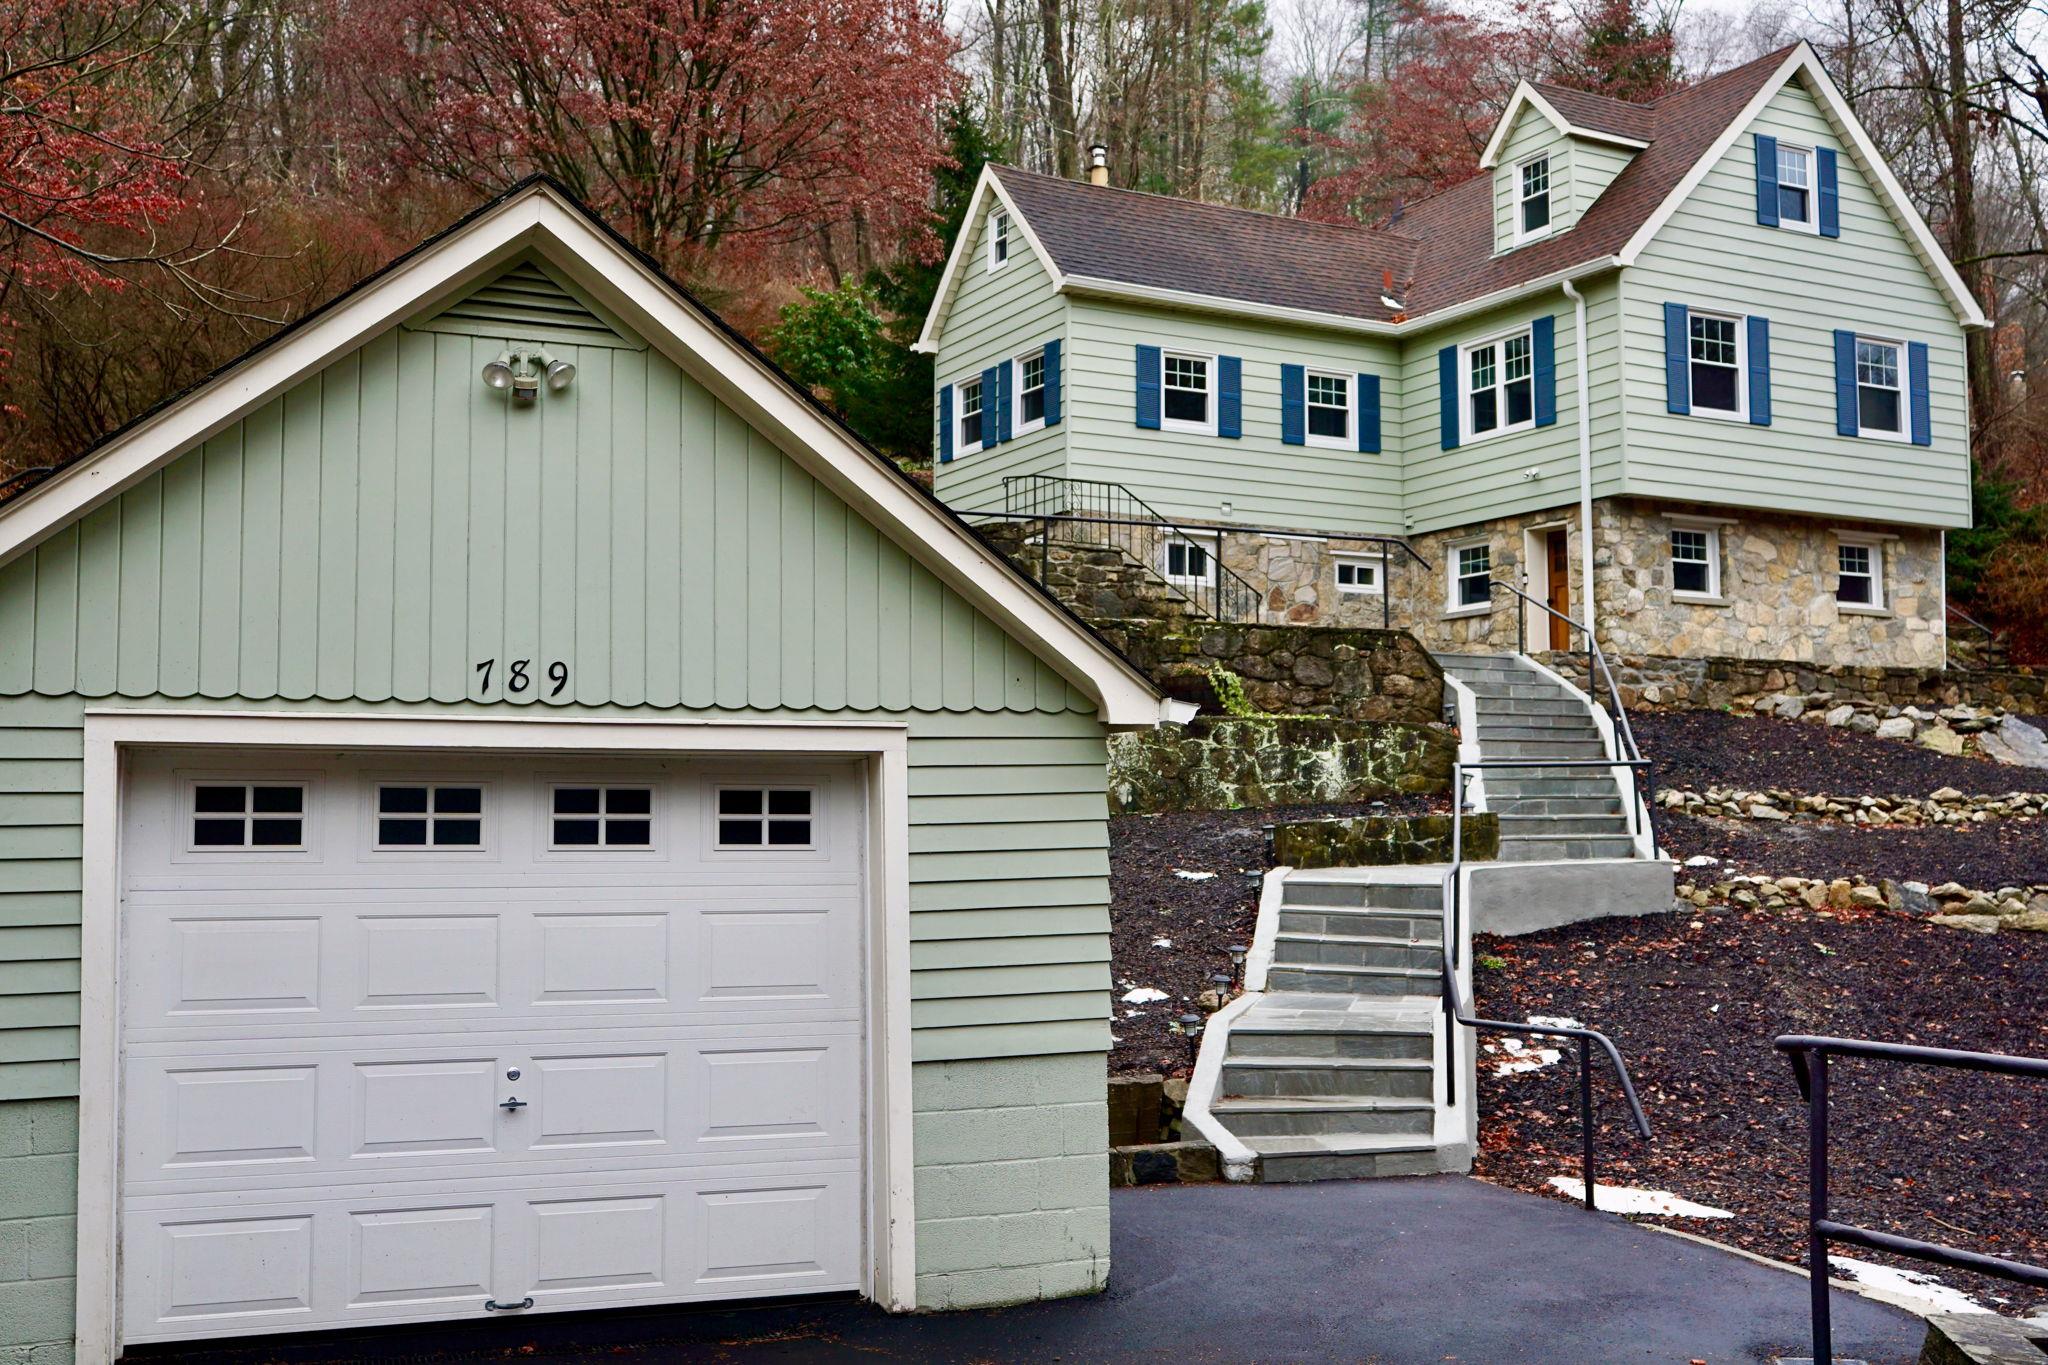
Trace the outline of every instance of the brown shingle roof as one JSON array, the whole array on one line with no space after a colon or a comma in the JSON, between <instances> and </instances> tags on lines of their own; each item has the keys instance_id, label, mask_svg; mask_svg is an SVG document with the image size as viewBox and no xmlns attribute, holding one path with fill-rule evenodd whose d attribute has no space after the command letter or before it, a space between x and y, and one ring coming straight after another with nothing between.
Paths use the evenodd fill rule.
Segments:
<instances>
[{"instance_id":1,"label":"brown shingle roof","mask_svg":"<svg viewBox=\"0 0 2048 1365\"><path fill-rule=\"evenodd\" d=\"M1408 315L1428 314L1620 252L1784 61L1787 48L1642 105L1546 86L1538 89L1572 123L1648 142L1571 229L1515 251L1495 255L1492 176L1482 174L1408 208L1395 228L1330 224L1072 182L1004 167L996 170L1002 185L1062 273L1370 320L1389 321L1392 313L1381 302L1383 271L1390 269Z\"/></svg>"}]
</instances>

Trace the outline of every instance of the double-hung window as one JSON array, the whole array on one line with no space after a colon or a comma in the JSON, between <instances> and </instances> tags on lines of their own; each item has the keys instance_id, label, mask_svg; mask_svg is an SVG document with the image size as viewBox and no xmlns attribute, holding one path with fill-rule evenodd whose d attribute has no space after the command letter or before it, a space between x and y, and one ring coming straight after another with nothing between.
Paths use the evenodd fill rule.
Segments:
<instances>
[{"instance_id":1,"label":"double-hung window","mask_svg":"<svg viewBox=\"0 0 2048 1365\"><path fill-rule=\"evenodd\" d=\"M1815 208L1813 183L1814 153L1812 149L1789 146L1780 143L1777 150L1778 215L1780 226L1816 231L1818 226Z\"/></svg>"},{"instance_id":2,"label":"double-hung window","mask_svg":"<svg viewBox=\"0 0 2048 1365\"><path fill-rule=\"evenodd\" d=\"M1014 368L1016 400L1015 435L1044 427L1046 412L1046 358L1043 348L1015 359Z\"/></svg>"},{"instance_id":3,"label":"double-hung window","mask_svg":"<svg viewBox=\"0 0 2048 1365\"><path fill-rule=\"evenodd\" d=\"M1482 612L1491 608L1491 559L1490 546L1485 540L1451 546L1448 560L1450 576L1448 609L1452 614Z\"/></svg>"},{"instance_id":4,"label":"double-hung window","mask_svg":"<svg viewBox=\"0 0 2048 1365\"><path fill-rule=\"evenodd\" d=\"M1010 249L1010 217L1008 213L998 210L991 215L988 238L988 269L992 271L1000 268L1008 262Z\"/></svg>"},{"instance_id":5,"label":"double-hung window","mask_svg":"<svg viewBox=\"0 0 2048 1365\"><path fill-rule=\"evenodd\" d=\"M1466 434L1473 438L1528 428L1534 424L1533 344L1531 331L1527 330L1466 347L1464 369Z\"/></svg>"},{"instance_id":6,"label":"double-hung window","mask_svg":"<svg viewBox=\"0 0 2048 1365\"><path fill-rule=\"evenodd\" d=\"M1164 428L1214 433L1215 425L1213 357L1166 351L1162 358L1162 424Z\"/></svg>"},{"instance_id":7,"label":"double-hung window","mask_svg":"<svg viewBox=\"0 0 2048 1365\"><path fill-rule=\"evenodd\" d=\"M1907 396L1902 383L1904 346L1896 342L1859 337L1855 340L1855 370L1858 424L1858 432L1863 435L1904 439L1907 433Z\"/></svg>"},{"instance_id":8,"label":"double-hung window","mask_svg":"<svg viewBox=\"0 0 2048 1365\"><path fill-rule=\"evenodd\" d=\"M984 434L983 383L978 376L957 385L958 408L956 449L962 452L982 448Z\"/></svg>"},{"instance_id":9,"label":"double-hung window","mask_svg":"<svg viewBox=\"0 0 2048 1365\"><path fill-rule=\"evenodd\" d=\"M1718 529L1713 527L1680 525L1672 528L1670 542L1671 584L1674 596L1680 598L1720 598L1720 550Z\"/></svg>"},{"instance_id":10,"label":"double-hung window","mask_svg":"<svg viewBox=\"0 0 2048 1365\"><path fill-rule=\"evenodd\" d=\"M1516 238L1524 240L1545 235L1551 230L1551 168L1547 153L1522 162L1517 169Z\"/></svg>"},{"instance_id":11,"label":"double-hung window","mask_svg":"<svg viewBox=\"0 0 2048 1365\"><path fill-rule=\"evenodd\" d=\"M1843 540L1838 545L1837 601L1839 606L1868 611L1881 611L1884 607L1883 574L1883 551L1880 543Z\"/></svg>"},{"instance_id":12,"label":"double-hung window","mask_svg":"<svg viewBox=\"0 0 2048 1365\"><path fill-rule=\"evenodd\" d=\"M1733 418L1744 417L1744 324L1740 318L1693 312L1688 317L1690 408L1694 413Z\"/></svg>"},{"instance_id":13,"label":"double-hung window","mask_svg":"<svg viewBox=\"0 0 2048 1365\"><path fill-rule=\"evenodd\" d=\"M1347 374L1311 371L1305 374L1306 434L1308 443L1348 449L1354 444L1352 395L1353 379Z\"/></svg>"}]
</instances>

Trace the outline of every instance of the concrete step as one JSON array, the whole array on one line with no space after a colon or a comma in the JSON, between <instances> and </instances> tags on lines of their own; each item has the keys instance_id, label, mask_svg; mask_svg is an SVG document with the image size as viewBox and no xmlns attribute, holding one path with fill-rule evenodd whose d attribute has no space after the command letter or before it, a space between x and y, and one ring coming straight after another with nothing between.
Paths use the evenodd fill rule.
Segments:
<instances>
[{"instance_id":1,"label":"concrete step","mask_svg":"<svg viewBox=\"0 0 2048 1365\"><path fill-rule=\"evenodd\" d=\"M1432 1136L1434 1128L1434 1104L1427 1100L1257 1097L1214 1100L1210 1109L1230 1131L1242 1137L1295 1136L1320 1134Z\"/></svg>"},{"instance_id":2,"label":"concrete step","mask_svg":"<svg viewBox=\"0 0 2048 1365\"><path fill-rule=\"evenodd\" d=\"M1556 718L1561 724L1480 724L1477 736L1483 753L1490 758L1511 744L1549 744L1567 742L1592 745L1592 756L1607 757L1601 733L1587 721L1571 718Z\"/></svg>"},{"instance_id":3,"label":"concrete step","mask_svg":"<svg viewBox=\"0 0 2048 1365\"><path fill-rule=\"evenodd\" d=\"M1557 715L1584 717L1587 713L1583 703L1568 694L1560 692L1553 696L1514 698L1475 698L1477 714L1481 722L1522 716Z\"/></svg>"},{"instance_id":4,"label":"concrete step","mask_svg":"<svg viewBox=\"0 0 2048 1365\"><path fill-rule=\"evenodd\" d=\"M1619 815L1623 813L1620 799L1609 781L1606 795L1585 796L1513 797L1488 789L1488 808L1505 821L1512 816L1544 816Z\"/></svg>"},{"instance_id":5,"label":"concrete step","mask_svg":"<svg viewBox=\"0 0 2048 1365\"><path fill-rule=\"evenodd\" d=\"M1619 798L1619 791L1611 769L1590 767L1573 769L1492 770L1486 773L1484 787L1490 807L1495 799L1564 798Z\"/></svg>"},{"instance_id":6,"label":"concrete step","mask_svg":"<svg viewBox=\"0 0 2048 1365\"><path fill-rule=\"evenodd\" d=\"M1583 736L1515 738L1481 742L1482 757L1487 761L1518 759L1540 760L1545 759L1595 760L1610 758L1602 740L1595 733Z\"/></svg>"},{"instance_id":7,"label":"concrete step","mask_svg":"<svg viewBox=\"0 0 2048 1365\"><path fill-rule=\"evenodd\" d=\"M1574 836L1615 835L1626 837L1630 832L1628 819L1616 812L1591 814L1500 814L1499 821L1503 839L1521 838L1544 835Z\"/></svg>"},{"instance_id":8,"label":"concrete step","mask_svg":"<svg viewBox=\"0 0 2048 1365\"><path fill-rule=\"evenodd\" d=\"M1298 875L1287 878L1282 904L1288 907L1308 908L1318 906L1436 909L1441 906L1441 889L1436 881L1405 883L1372 883L1360 881L1320 881Z\"/></svg>"},{"instance_id":9,"label":"concrete step","mask_svg":"<svg viewBox=\"0 0 2048 1365\"><path fill-rule=\"evenodd\" d=\"M1478 731L1482 738L1490 734L1507 731L1530 730L1544 731L1581 729L1597 734L1597 729L1583 708L1572 710L1532 712L1508 711L1481 712Z\"/></svg>"},{"instance_id":10,"label":"concrete step","mask_svg":"<svg viewBox=\"0 0 2048 1365\"><path fill-rule=\"evenodd\" d=\"M1417 941L1405 935L1398 937L1364 936L1346 933L1311 932L1282 930L1275 935L1273 966L1315 967L1325 965L1385 967L1410 969L1441 970L1441 941Z\"/></svg>"},{"instance_id":11,"label":"concrete step","mask_svg":"<svg viewBox=\"0 0 2048 1365\"><path fill-rule=\"evenodd\" d=\"M1438 907L1432 912L1329 907L1295 908L1282 904L1276 926L1280 934L1349 935L1411 943L1440 943L1443 931L1440 898Z\"/></svg>"},{"instance_id":12,"label":"concrete step","mask_svg":"<svg viewBox=\"0 0 2048 1365\"><path fill-rule=\"evenodd\" d=\"M1376 1136L1347 1134L1340 1135L1262 1136L1247 1143L1259 1155L1259 1179L1263 1184L1435 1174L1439 1166L1433 1144L1403 1135Z\"/></svg>"},{"instance_id":13,"label":"concrete step","mask_svg":"<svg viewBox=\"0 0 2048 1365\"><path fill-rule=\"evenodd\" d=\"M1389 1060L1429 1061L1433 1055L1433 1034L1428 1030L1390 1022L1378 1027L1360 1027L1339 1015L1339 1023L1289 1025L1240 1021L1230 1029L1228 1060L1342 1058Z\"/></svg>"},{"instance_id":14,"label":"concrete step","mask_svg":"<svg viewBox=\"0 0 2048 1365\"><path fill-rule=\"evenodd\" d=\"M1499 858L1504 862L1526 862L1574 859L1620 859L1634 856L1634 841L1626 836L1537 835L1510 836L1503 834Z\"/></svg>"},{"instance_id":15,"label":"concrete step","mask_svg":"<svg viewBox=\"0 0 2048 1365\"><path fill-rule=\"evenodd\" d=\"M1441 969L1352 966L1321 964L1312 966L1284 965L1277 962L1268 969L1267 986L1268 991L1297 991L1378 996L1435 995L1441 989Z\"/></svg>"},{"instance_id":16,"label":"concrete step","mask_svg":"<svg viewBox=\"0 0 2048 1365\"><path fill-rule=\"evenodd\" d=\"M1435 1091L1433 1061L1342 1058L1241 1058L1227 1057L1222 1067L1219 1094L1225 1098L1430 1099Z\"/></svg>"},{"instance_id":17,"label":"concrete step","mask_svg":"<svg viewBox=\"0 0 2048 1365\"><path fill-rule=\"evenodd\" d=\"M1494 681L1481 679L1465 683L1483 710L1491 702L1512 702L1546 700L1563 700L1576 702L1572 695L1556 684L1543 680L1520 681L1512 680Z\"/></svg>"}]
</instances>

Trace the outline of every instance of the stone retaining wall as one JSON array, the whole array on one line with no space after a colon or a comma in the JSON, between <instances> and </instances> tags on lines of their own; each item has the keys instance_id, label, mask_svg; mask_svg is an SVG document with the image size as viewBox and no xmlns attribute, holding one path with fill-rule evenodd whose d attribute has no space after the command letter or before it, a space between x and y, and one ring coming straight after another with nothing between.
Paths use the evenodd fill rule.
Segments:
<instances>
[{"instance_id":1,"label":"stone retaining wall","mask_svg":"<svg viewBox=\"0 0 2048 1365\"><path fill-rule=\"evenodd\" d=\"M1457 742L1447 730L1425 726L1352 722L1317 718L1201 717L1185 727L1164 726L1110 736L1108 786L1112 813L1252 808L1371 800L1401 793L1447 793Z\"/></svg>"},{"instance_id":2,"label":"stone retaining wall","mask_svg":"<svg viewBox=\"0 0 2048 1365\"><path fill-rule=\"evenodd\" d=\"M1453 818L1447 815L1378 816L1280 823L1274 827L1274 858L1277 865L1312 869L1338 867L1438 864L1451 862ZM1461 837L1466 861L1487 861L1499 856L1499 817L1491 813L1467 813L1462 824Z\"/></svg>"},{"instance_id":3,"label":"stone retaining wall","mask_svg":"<svg viewBox=\"0 0 2048 1365\"><path fill-rule=\"evenodd\" d=\"M1245 700L1253 711L1269 714L1326 716L1350 720L1430 724L1442 720L1443 685L1441 668L1416 638L1406 632L1342 628L1263 626L1193 621L1097 622L1095 627L1170 694L1212 710L1226 709L1215 693L1213 675L1219 667L1241 679Z\"/></svg>"},{"instance_id":4,"label":"stone retaining wall","mask_svg":"<svg viewBox=\"0 0 2048 1365\"><path fill-rule=\"evenodd\" d=\"M1828 693L1841 702L1886 707L1917 706L1934 709L1964 705L2027 713L2048 713L2048 669L2024 668L1994 671L1842 665L1824 666L1724 657L1694 658L1623 654L1609 659L1629 707L1692 709L1753 706L1758 699L1782 695ZM1553 665L1578 682L1583 676L1583 656L1562 657Z\"/></svg>"}]
</instances>

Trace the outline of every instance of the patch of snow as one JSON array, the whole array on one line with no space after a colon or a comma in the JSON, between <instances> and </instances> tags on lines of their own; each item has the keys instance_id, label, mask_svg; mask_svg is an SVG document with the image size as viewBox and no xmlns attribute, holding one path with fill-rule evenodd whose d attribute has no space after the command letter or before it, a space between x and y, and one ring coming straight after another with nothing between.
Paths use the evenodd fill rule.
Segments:
<instances>
[{"instance_id":1,"label":"patch of snow","mask_svg":"<svg viewBox=\"0 0 2048 1365\"><path fill-rule=\"evenodd\" d=\"M1666 1192L1595 1183L1595 1205L1598 1210L1618 1214L1651 1214L1667 1216L1708 1219L1729 1218L1734 1215L1729 1211L1692 1202ZM1582 1179L1562 1175L1549 1178L1547 1184L1576 1201L1583 1199L1584 1189Z\"/></svg>"},{"instance_id":2,"label":"patch of snow","mask_svg":"<svg viewBox=\"0 0 2048 1365\"><path fill-rule=\"evenodd\" d=\"M1924 1316L1933 1313L1988 1313L1992 1311L1967 1294L1924 1272L1887 1266L1838 1255L1829 1255L1830 1265L1841 1275L1867 1288L1883 1292L1910 1302L1911 1310Z\"/></svg>"},{"instance_id":3,"label":"patch of snow","mask_svg":"<svg viewBox=\"0 0 2048 1365\"><path fill-rule=\"evenodd\" d=\"M1152 987L1135 987L1124 994L1121 998L1124 1003L1139 1005L1161 1002L1169 999L1168 992Z\"/></svg>"},{"instance_id":4,"label":"patch of snow","mask_svg":"<svg viewBox=\"0 0 2048 1365\"><path fill-rule=\"evenodd\" d=\"M1178 878L1191 881L1205 881L1213 878L1218 874L1208 871L1194 871L1182 869L1174 869L1174 875Z\"/></svg>"},{"instance_id":5,"label":"patch of snow","mask_svg":"<svg viewBox=\"0 0 2048 1365\"><path fill-rule=\"evenodd\" d=\"M1494 1074L1502 1076L1532 1072L1557 1063L1561 1059L1562 1051L1556 1048L1528 1048L1518 1039L1502 1039L1501 1049L1513 1055L1497 1064Z\"/></svg>"},{"instance_id":6,"label":"patch of snow","mask_svg":"<svg viewBox=\"0 0 2048 1365\"><path fill-rule=\"evenodd\" d=\"M1566 1016L1529 1015L1526 1022L1532 1026L1542 1028L1578 1029L1585 1027L1580 1021Z\"/></svg>"},{"instance_id":7,"label":"patch of snow","mask_svg":"<svg viewBox=\"0 0 2048 1365\"><path fill-rule=\"evenodd\" d=\"M1719 865L1720 859L1710 855L1700 854L1685 859L1683 865L1687 867L1705 867Z\"/></svg>"},{"instance_id":8,"label":"patch of snow","mask_svg":"<svg viewBox=\"0 0 2048 1365\"><path fill-rule=\"evenodd\" d=\"M1173 945L1172 941L1167 938L1159 938L1152 941L1152 946L1164 949L1171 949Z\"/></svg>"}]
</instances>

